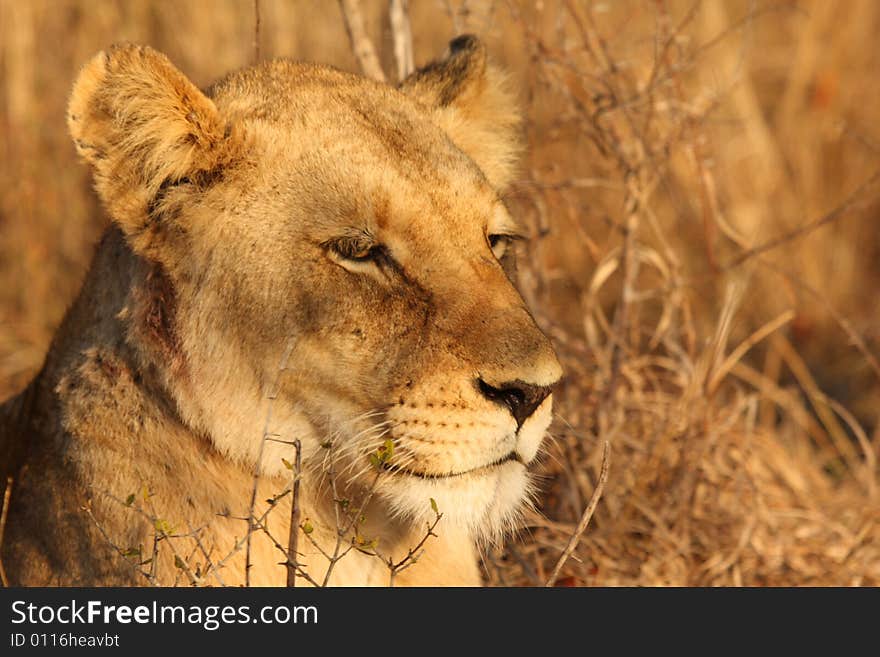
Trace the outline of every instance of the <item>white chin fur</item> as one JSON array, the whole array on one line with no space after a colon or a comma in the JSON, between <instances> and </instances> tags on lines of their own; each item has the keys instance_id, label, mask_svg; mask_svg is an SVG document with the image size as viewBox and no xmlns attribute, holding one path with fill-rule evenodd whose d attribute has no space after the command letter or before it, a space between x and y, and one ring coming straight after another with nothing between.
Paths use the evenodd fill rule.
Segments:
<instances>
[{"instance_id":1,"label":"white chin fur","mask_svg":"<svg viewBox=\"0 0 880 657\"><path fill-rule=\"evenodd\" d=\"M407 520L417 527L434 520L430 499L435 499L439 511L443 516L437 531L464 532L476 540L493 541L514 527L524 505L528 503L531 491L530 479L526 469L521 463L511 461L482 472L451 477L430 479L401 474L391 475L383 479L377 491L393 513Z\"/></svg>"}]
</instances>

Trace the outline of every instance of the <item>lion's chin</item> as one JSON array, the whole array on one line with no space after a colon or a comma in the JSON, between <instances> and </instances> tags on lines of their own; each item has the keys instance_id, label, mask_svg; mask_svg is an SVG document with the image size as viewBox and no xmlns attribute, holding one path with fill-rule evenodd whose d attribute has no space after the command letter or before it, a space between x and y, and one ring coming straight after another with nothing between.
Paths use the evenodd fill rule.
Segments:
<instances>
[{"instance_id":1,"label":"lion's chin","mask_svg":"<svg viewBox=\"0 0 880 657\"><path fill-rule=\"evenodd\" d=\"M454 476L425 478L400 472L386 475L376 491L388 505L392 513L418 527L423 527L434 520L436 516L430 500L435 500L437 510L443 516L436 530L438 534L447 531L468 534L471 538L481 541L494 541L515 527L524 506L529 503L531 492L530 478L525 466L517 460L507 459L499 463Z\"/></svg>"}]
</instances>

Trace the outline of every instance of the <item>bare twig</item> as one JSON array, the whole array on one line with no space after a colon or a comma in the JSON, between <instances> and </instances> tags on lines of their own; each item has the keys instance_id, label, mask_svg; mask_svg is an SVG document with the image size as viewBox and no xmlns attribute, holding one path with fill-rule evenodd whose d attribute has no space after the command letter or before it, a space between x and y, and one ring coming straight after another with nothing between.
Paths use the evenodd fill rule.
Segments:
<instances>
[{"instance_id":1,"label":"bare twig","mask_svg":"<svg viewBox=\"0 0 880 657\"><path fill-rule=\"evenodd\" d=\"M267 526L258 520L256 528L263 532L266 536L273 544L276 549L285 557L285 561L280 564L293 569L297 576L304 578L309 583L316 588L321 585L310 576L308 572L297 562L291 562L287 556L287 549L272 535Z\"/></svg>"},{"instance_id":2,"label":"bare twig","mask_svg":"<svg viewBox=\"0 0 880 657\"><path fill-rule=\"evenodd\" d=\"M205 525L194 529L189 522L187 524L189 531L185 533L175 533L168 522L159 516L148 494L144 493L143 506L133 505L132 502L123 500L108 491L100 492L106 498L122 507L129 509L147 521L154 530L154 549L151 564L152 581L159 586L158 579L155 575L156 561L158 557L158 546L161 541L165 541L168 545L174 559L175 567L189 579L190 585L195 586L200 585L212 566L209 554L204 548L199 538L199 534L204 530ZM189 565L192 556L199 550L205 555L209 569L197 575L192 570ZM173 540L186 538L193 539L195 546L189 558L185 558L178 550ZM128 553L113 543L109 536L93 515L90 505L84 508L98 527L104 537L116 551L128 557ZM218 573L214 573L220 584L224 585Z\"/></svg>"},{"instance_id":3,"label":"bare twig","mask_svg":"<svg viewBox=\"0 0 880 657\"><path fill-rule=\"evenodd\" d=\"M550 577L547 581L546 586L550 587L554 585L562 568L577 546L581 536L586 529L601 497L608 475L610 464L610 443L606 440L604 444L602 464L599 479L589 502L585 509L574 533L556 564Z\"/></svg>"},{"instance_id":4,"label":"bare twig","mask_svg":"<svg viewBox=\"0 0 880 657\"><path fill-rule=\"evenodd\" d=\"M880 381L880 361L870 350L865 340L853 326L851 322L818 290L806 283L793 273L759 256L758 263L783 277L793 285L821 304L846 335L852 345L859 351L875 374Z\"/></svg>"},{"instance_id":5,"label":"bare twig","mask_svg":"<svg viewBox=\"0 0 880 657\"><path fill-rule=\"evenodd\" d=\"M296 564L298 560L298 537L301 511L300 504L300 482L302 470L301 443L298 439L294 441L296 452L296 456L293 474L291 511L287 555L288 562L287 587L296 587Z\"/></svg>"},{"instance_id":6,"label":"bare twig","mask_svg":"<svg viewBox=\"0 0 880 657\"><path fill-rule=\"evenodd\" d=\"M426 532L419 542L407 551L407 555L397 562L394 562L392 558L387 558L386 562L389 569L389 586L393 587L395 578L399 573L415 564L420 556L423 547L429 538L438 536L434 531L444 515L434 507L435 517L433 521L427 525Z\"/></svg>"},{"instance_id":7,"label":"bare twig","mask_svg":"<svg viewBox=\"0 0 880 657\"><path fill-rule=\"evenodd\" d=\"M394 46L394 53L397 66L397 76L399 81L405 79L414 69L414 61L411 26L408 13L408 0L390 0L389 7L389 14Z\"/></svg>"},{"instance_id":8,"label":"bare twig","mask_svg":"<svg viewBox=\"0 0 880 657\"><path fill-rule=\"evenodd\" d=\"M727 271L740 265L750 259L810 233L823 226L864 207L871 202L876 201L880 192L880 171L878 171L855 191L841 204L830 212L815 220L797 228L777 238L772 239L765 243L740 254L723 267L723 271Z\"/></svg>"},{"instance_id":9,"label":"bare twig","mask_svg":"<svg viewBox=\"0 0 880 657\"><path fill-rule=\"evenodd\" d=\"M253 46L254 52L254 64L259 63L261 59L260 43L261 25L260 0L254 0L254 9L255 21Z\"/></svg>"},{"instance_id":10,"label":"bare twig","mask_svg":"<svg viewBox=\"0 0 880 657\"><path fill-rule=\"evenodd\" d=\"M373 79L384 83L386 79L372 42L366 32L359 0L339 0L351 46L364 74Z\"/></svg>"},{"instance_id":11,"label":"bare twig","mask_svg":"<svg viewBox=\"0 0 880 657\"><path fill-rule=\"evenodd\" d=\"M237 518L228 514L222 514L220 516L249 522L255 530L261 528L265 520L268 516L277 506L278 502L292 492L289 487L284 491L274 496L273 500L274 504L270 505L260 516L252 519L247 517L241 518ZM252 532L248 531L243 537L237 540L229 552L215 564L215 569L220 570L239 552L246 547ZM281 550L286 553L286 550Z\"/></svg>"},{"instance_id":12,"label":"bare twig","mask_svg":"<svg viewBox=\"0 0 880 657\"><path fill-rule=\"evenodd\" d=\"M862 355L876 376L880 381L880 362L868 347L865 340L846 317L840 313L822 292L806 283L795 273L768 260L763 253L787 241L784 236L757 248L761 251L747 250L740 255L741 261L729 263L725 269L736 267L754 256L758 264L785 278L790 284L799 289L822 305L834 321L846 334L850 342ZM876 184L880 175L879 171L843 203L834 210L815 221L789 233L788 238L794 239L818 227L838 219L868 201L865 192ZM743 242L737 241L738 245L743 246Z\"/></svg>"},{"instance_id":13,"label":"bare twig","mask_svg":"<svg viewBox=\"0 0 880 657\"><path fill-rule=\"evenodd\" d=\"M636 275L637 262L633 256L633 247L634 235L638 220L634 211L629 217L626 224L624 241L620 258L623 278L620 299L615 311L613 322L614 328L613 333L615 338L612 349L609 380L602 396L602 405L609 403L613 400L619 380L620 371L626 345L629 322L629 309L633 294L634 282Z\"/></svg>"},{"instance_id":14,"label":"bare twig","mask_svg":"<svg viewBox=\"0 0 880 657\"><path fill-rule=\"evenodd\" d=\"M455 34L481 34L488 29L495 7L495 0L482 0L475 2L468 0L461 0L456 9L449 0L443 0L441 4L446 13L452 21Z\"/></svg>"},{"instance_id":15,"label":"bare twig","mask_svg":"<svg viewBox=\"0 0 880 657\"><path fill-rule=\"evenodd\" d=\"M147 579L148 583L152 586L158 586L158 581L155 573L156 563L158 555L154 545L154 551L153 556L150 561L150 571L146 571L141 567L145 562L136 563L132 562L131 558L132 554L127 552L121 548L112 540L102 524L98 521L93 512L91 506L91 500L88 500L86 505L81 508L92 521L109 546L122 557L124 561L128 564L138 573Z\"/></svg>"},{"instance_id":16,"label":"bare twig","mask_svg":"<svg viewBox=\"0 0 880 657\"><path fill-rule=\"evenodd\" d=\"M381 472L377 472L358 509L352 514L347 516L347 524L342 523L339 512L343 500L339 497L336 479L336 473L331 469L329 474L333 496L336 531L336 540L332 556L328 556L329 562L322 586L326 587L329 583L331 575L338 561L346 555L352 548L354 543L350 543L346 549L342 550L343 539L347 536L363 513L372 497L379 479Z\"/></svg>"},{"instance_id":17,"label":"bare twig","mask_svg":"<svg viewBox=\"0 0 880 657\"><path fill-rule=\"evenodd\" d=\"M135 508L139 513L149 520L156 530L155 546L158 546L159 541L165 540L174 558L175 567L186 575L189 580L190 585L195 586L199 584L199 580L192 571L187 560L177 549L175 543L170 539L188 537L188 534L174 534L167 523L161 520L150 498L146 497L144 504L147 508L147 510ZM122 501L109 494L106 495L118 503L123 503ZM192 530L196 535L201 529Z\"/></svg>"},{"instance_id":18,"label":"bare twig","mask_svg":"<svg viewBox=\"0 0 880 657\"><path fill-rule=\"evenodd\" d=\"M753 346L795 318L795 312L789 309L761 327L734 349L722 363L711 371L706 388L711 395L733 368Z\"/></svg>"},{"instance_id":19,"label":"bare twig","mask_svg":"<svg viewBox=\"0 0 880 657\"><path fill-rule=\"evenodd\" d=\"M220 586L226 587L226 585L222 577L217 570L211 558L210 553L204 546L199 536L198 531L193 529L191 525L188 522L188 528L198 548L204 557L206 562L206 568L204 573L206 576L209 572L216 578Z\"/></svg>"},{"instance_id":20,"label":"bare twig","mask_svg":"<svg viewBox=\"0 0 880 657\"><path fill-rule=\"evenodd\" d=\"M8 476L4 493L2 505L2 511L0 511L0 551L2 551L3 541L10 503L11 495L14 479L12 476ZM0 554L0 582L5 587L9 587L9 583L2 560L2 554Z\"/></svg>"},{"instance_id":21,"label":"bare twig","mask_svg":"<svg viewBox=\"0 0 880 657\"><path fill-rule=\"evenodd\" d=\"M251 536L253 532L252 524L255 516L255 508L259 482L263 465L262 461L265 445L271 435L269 431L272 415L273 405L278 393L281 377L287 368L287 364L293 349L294 342L291 338L286 346L279 363L279 367L273 387L268 396L269 402L262 436L255 466L252 489L249 506L249 524L246 542L245 586L249 586L250 581L251 557Z\"/></svg>"}]
</instances>

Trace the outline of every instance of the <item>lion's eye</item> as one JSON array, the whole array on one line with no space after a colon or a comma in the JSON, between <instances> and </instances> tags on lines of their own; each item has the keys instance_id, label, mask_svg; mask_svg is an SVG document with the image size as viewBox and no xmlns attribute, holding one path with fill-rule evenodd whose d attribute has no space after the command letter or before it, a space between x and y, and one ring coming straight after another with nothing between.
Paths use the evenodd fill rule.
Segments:
<instances>
[{"instance_id":1,"label":"lion's eye","mask_svg":"<svg viewBox=\"0 0 880 657\"><path fill-rule=\"evenodd\" d=\"M347 236L325 242L324 246L329 259L345 269L353 273L374 275L383 271L390 258L386 247L377 243L368 235Z\"/></svg>"},{"instance_id":2,"label":"lion's eye","mask_svg":"<svg viewBox=\"0 0 880 657\"><path fill-rule=\"evenodd\" d=\"M382 246L376 244L367 238L357 237L336 240L328 244L328 248L331 254L337 259L341 259L352 262L362 263L374 260L382 253Z\"/></svg>"},{"instance_id":3,"label":"lion's eye","mask_svg":"<svg viewBox=\"0 0 880 657\"><path fill-rule=\"evenodd\" d=\"M503 259L511 247L513 242L516 238L515 236L503 234L492 234L488 236L489 244L496 258L499 260Z\"/></svg>"}]
</instances>

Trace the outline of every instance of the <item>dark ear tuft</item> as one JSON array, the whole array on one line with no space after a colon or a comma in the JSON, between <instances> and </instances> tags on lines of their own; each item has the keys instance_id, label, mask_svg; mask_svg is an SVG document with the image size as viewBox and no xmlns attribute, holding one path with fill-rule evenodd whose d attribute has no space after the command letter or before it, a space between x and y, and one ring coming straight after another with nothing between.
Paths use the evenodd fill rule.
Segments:
<instances>
[{"instance_id":1,"label":"dark ear tuft","mask_svg":"<svg viewBox=\"0 0 880 657\"><path fill-rule=\"evenodd\" d=\"M486 74L486 53L485 48L478 38L472 35L463 35L456 38L449 43L447 55L442 59L433 61L415 72L402 82L401 89L429 105L443 107L453 104L456 100L473 88L479 86Z\"/></svg>"},{"instance_id":2,"label":"dark ear tuft","mask_svg":"<svg viewBox=\"0 0 880 657\"><path fill-rule=\"evenodd\" d=\"M463 34L450 41L449 46L449 50L452 55L455 55L463 51L474 50L482 47L477 37L470 34Z\"/></svg>"},{"instance_id":3,"label":"dark ear tuft","mask_svg":"<svg viewBox=\"0 0 880 657\"><path fill-rule=\"evenodd\" d=\"M512 179L516 160L520 150L519 140L520 114L505 75L487 62L486 49L480 40L472 35L462 35L451 41L445 57L428 64L405 79L400 86L401 90L429 107L436 120L460 149L469 155L483 171L490 183L502 190Z\"/></svg>"}]
</instances>

